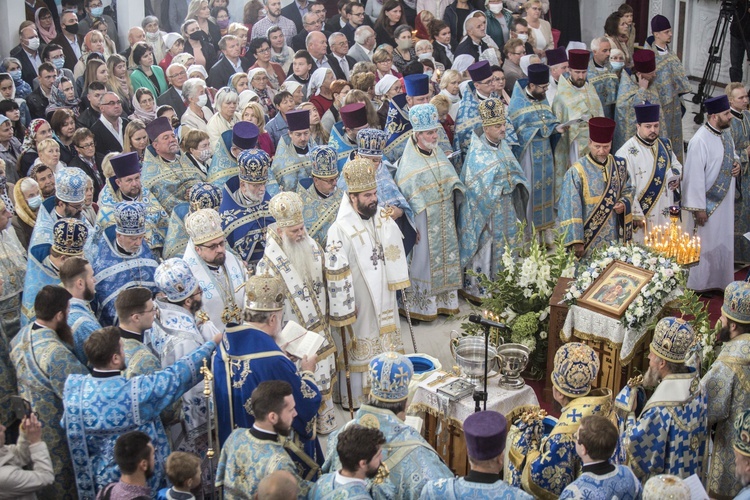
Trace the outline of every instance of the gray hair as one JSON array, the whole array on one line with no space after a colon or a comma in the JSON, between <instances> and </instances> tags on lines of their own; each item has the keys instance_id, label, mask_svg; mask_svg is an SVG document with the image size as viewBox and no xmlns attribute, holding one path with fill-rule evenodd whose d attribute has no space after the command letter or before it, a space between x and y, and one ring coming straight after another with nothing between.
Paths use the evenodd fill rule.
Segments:
<instances>
[{"instance_id":1,"label":"gray hair","mask_svg":"<svg viewBox=\"0 0 750 500\"><path fill-rule=\"evenodd\" d=\"M600 48L601 43L602 43L606 42L611 44L609 40L606 36L602 36L600 37L596 37L591 41L590 45L590 49L593 53L593 51L598 51Z\"/></svg>"},{"instance_id":2,"label":"gray hair","mask_svg":"<svg viewBox=\"0 0 750 500\"><path fill-rule=\"evenodd\" d=\"M207 83L203 80L198 78L190 78L184 82L182 89L183 97L187 102L191 98L197 96L199 91L201 87L205 89Z\"/></svg>"},{"instance_id":3,"label":"gray hair","mask_svg":"<svg viewBox=\"0 0 750 500\"><path fill-rule=\"evenodd\" d=\"M24 177L20 182L20 188L23 194L27 194L31 189L35 187L38 188L38 183L33 178L29 177Z\"/></svg>"},{"instance_id":4,"label":"gray hair","mask_svg":"<svg viewBox=\"0 0 750 500\"><path fill-rule=\"evenodd\" d=\"M335 39L342 37L346 38L346 35L340 32L333 32L328 38L328 43L329 47L333 45Z\"/></svg>"},{"instance_id":5,"label":"gray hair","mask_svg":"<svg viewBox=\"0 0 750 500\"><path fill-rule=\"evenodd\" d=\"M238 103L239 97L237 93L228 87L222 87L217 93L215 97L215 109L219 109L225 104Z\"/></svg>"},{"instance_id":6,"label":"gray hair","mask_svg":"<svg viewBox=\"0 0 750 500\"><path fill-rule=\"evenodd\" d=\"M155 16L151 15L144 17L141 24L141 27L145 30L146 26L154 22L159 23L159 19Z\"/></svg>"},{"instance_id":7,"label":"gray hair","mask_svg":"<svg viewBox=\"0 0 750 500\"><path fill-rule=\"evenodd\" d=\"M317 21L318 15L316 14L311 12L307 12L303 17L303 23L306 24L312 24L316 19Z\"/></svg>"},{"instance_id":8,"label":"gray hair","mask_svg":"<svg viewBox=\"0 0 750 500\"><path fill-rule=\"evenodd\" d=\"M166 75L168 78L172 78L168 75L170 75L172 70L175 69L181 69L186 71L187 73L187 69L183 64L177 63L173 63L168 66L165 77Z\"/></svg>"},{"instance_id":9,"label":"gray hair","mask_svg":"<svg viewBox=\"0 0 750 500\"><path fill-rule=\"evenodd\" d=\"M355 42L359 44L363 46L367 39L375 35L374 30L370 27L366 25L362 25L355 30L354 37Z\"/></svg>"}]
</instances>

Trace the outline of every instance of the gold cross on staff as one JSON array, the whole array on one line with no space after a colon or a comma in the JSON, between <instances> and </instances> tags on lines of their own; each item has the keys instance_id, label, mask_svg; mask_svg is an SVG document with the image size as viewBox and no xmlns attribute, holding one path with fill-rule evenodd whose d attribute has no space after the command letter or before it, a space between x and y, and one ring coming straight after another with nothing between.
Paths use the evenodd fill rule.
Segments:
<instances>
[{"instance_id":1,"label":"gold cross on staff","mask_svg":"<svg viewBox=\"0 0 750 500\"><path fill-rule=\"evenodd\" d=\"M360 241L361 244L364 245L364 239L362 238L362 234L366 234L367 232L365 228L363 226L363 228L359 230L355 230L354 232L350 234L350 236L353 240L354 237L359 237Z\"/></svg>"}]
</instances>

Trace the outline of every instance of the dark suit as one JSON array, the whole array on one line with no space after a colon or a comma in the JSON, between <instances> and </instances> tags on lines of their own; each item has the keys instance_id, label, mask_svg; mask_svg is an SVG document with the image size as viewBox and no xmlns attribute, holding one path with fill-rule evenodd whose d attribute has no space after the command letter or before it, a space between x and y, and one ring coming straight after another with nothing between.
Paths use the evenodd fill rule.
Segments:
<instances>
[{"instance_id":1,"label":"dark suit","mask_svg":"<svg viewBox=\"0 0 750 500\"><path fill-rule=\"evenodd\" d=\"M292 49L296 52L300 50L306 50L306 38L309 33L307 30L299 30L298 28L298 33L292 37L291 44Z\"/></svg>"},{"instance_id":2,"label":"dark suit","mask_svg":"<svg viewBox=\"0 0 750 500\"><path fill-rule=\"evenodd\" d=\"M94 123L99 120L100 112L97 111L90 107L88 107L83 111L82 111L76 120L76 124L77 128L87 128L91 129Z\"/></svg>"},{"instance_id":3,"label":"dark suit","mask_svg":"<svg viewBox=\"0 0 750 500\"><path fill-rule=\"evenodd\" d=\"M433 57L435 62L443 64L446 69L450 69L452 65L451 61L448 57L445 47L439 43L435 41L432 42L433 52Z\"/></svg>"},{"instance_id":4,"label":"dark suit","mask_svg":"<svg viewBox=\"0 0 750 500\"><path fill-rule=\"evenodd\" d=\"M227 85L230 78L233 75L237 72L230 62L222 55L221 59L210 68L208 72L209 75L206 83L213 88L219 89ZM246 72L248 68L245 61L240 57L240 62L242 69Z\"/></svg>"},{"instance_id":5,"label":"dark suit","mask_svg":"<svg viewBox=\"0 0 750 500\"><path fill-rule=\"evenodd\" d=\"M41 87L37 87L26 99L26 100L32 119L41 118L46 119L46 109L49 104L49 99L43 95Z\"/></svg>"},{"instance_id":6,"label":"dark suit","mask_svg":"<svg viewBox=\"0 0 750 500\"><path fill-rule=\"evenodd\" d=\"M53 43L59 44L62 48L65 61L64 67L72 71L73 71L75 66L78 61L78 58L75 53L68 40L62 32L59 32L57 36L53 39ZM83 45L83 37L76 35L77 42L82 51Z\"/></svg>"},{"instance_id":7,"label":"dark suit","mask_svg":"<svg viewBox=\"0 0 750 500\"><path fill-rule=\"evenodd\" d=\"M96 152L105 155L110 152L122 152L123 148L117 139L102 122L100 118L89 128L96 137ZM122 119L122 122L121 126L124 134L124 130L129 122L127 119Z\"/></svg>"},{"instance_id":8,"label":"dark suit","mask_svg":"<svg viewBox=\"0 0 750 500\"><path fill-rule=\"evenodd\" d=\"M343 29L340 24L341 17L340 14L336 14L325 23L325 28L332 33L335 32L339 32ZM365 16L366 18L369 16Z\"/></svg>"},{"instance_id":9,"label":"dark suit","mask_svg":"<svg viewBox=\"0 0 750 500\"><path fill-rule=\"evenodd\" d=\"M477 62L481 53L489 47L484 41L481 42L481 46L477 46L470 37L466 37L458 46L455 52L455 56L467 54L473 57Z\"/></svg>"},{"instance_id":10,"label":"dark suit","mask_svg":"<svg viewBox=\"0 0 750 500\"><path fill-rule=\"evenodd\" d=\"M348 41L349 47L355 44L354 34L357 28L348 23L338 31L345 35Z\"/></svg>"},{"instance_id":11,"label":"dark suit","mask_svg":"<svg viewBox=\"0 0 750 500\"><path fill-rule=\"evenodd\" d=\"M159 106L168 105L174 109L178 118L181 118L187 109L183 99L174 87L170 86L168 90L157 97L157 103Z\"/></svg>"},{"instance_id":12,"label":"dark suit","mask_svg":"<svg viewBox=\"0 0 750 500\"><path fill-rule=\"evenodd\" d=\"M21 45L19 44L10 51L10 56L20 60L22 68L22 79L28 83L33 89L34 80L38 75L37 70L28 55L23 49ZM36 53L41 57L41 54L47 45L41 44Z\"/></svg>"},{"instance_id":13,"label":"dark suit","mask_svg":"<svg viewBox=\"0 0 750 500\"><path fill-rule=\"evenodd\" d=\"M328 62L336 78L339 79L348 81L349 79L342 69L339 61L336 55L330 53L327 57ZM353 68L357 61L349 55L345 55L346 59L348 63L349 69L350 76Z\"/></svg>"},{"instance_id":14,"label":"dark suit","mask_svg":"<svg viewBox=\"0 0 750 500\"><path fill-rule=\"evenodd\" d=\"M208 35L201 31L198 31L202 34L201 47L202 52L206 60L206 69L212 68L219 58L219 54L217 52ZM189 41L185 41L184 52L194 55L194 52L192 46ZM226 82L222 85L225 86Z\"/></svg>"},{"instance_id":15,"label":"dark suit","mask_svg":"<svg viewBox=\"0 0 750 500\"><path fill-rule=\"evenodd\" d=\"M297 1L293 0L291 4L288 5L281 10L281 14L295 23L298 33L303 29L302 17L299 11Z\"/></svg>"},{"instance_id":16,"label":"dark suit","mask_svg":"<svg viewBox=\"0 0 750 500\"><path fill-rule=\"evenodd\" d=\"M104 157L105 156L97 152L94 158L95 159L96 171L91 167L76 154L68 164L69 167L77 167L84 171L93 181L94 193L94 201L98 200L99 194L105 185L106 181L101 167Z\"/></svg>"}]
</instances>

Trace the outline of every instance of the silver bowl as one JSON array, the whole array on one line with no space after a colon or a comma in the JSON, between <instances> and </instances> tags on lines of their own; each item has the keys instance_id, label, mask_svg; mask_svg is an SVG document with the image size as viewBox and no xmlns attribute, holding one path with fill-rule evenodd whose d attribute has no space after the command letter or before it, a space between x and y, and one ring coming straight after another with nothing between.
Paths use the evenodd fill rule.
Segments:
<instances>
[{"instance_id":1,"label":"silver bowl","mask_svg":"<svg viewBox=\"0 0 750 500\"><path fill-rule=\"evenodd\" d=\"M500 345L497 351L497 356L499 360L499 370L501 374L499 385L504 388L514 390L520 389L526 384L520 375L527 366L529 359L530 351L528 347L522 344L514 343Z\"/></svg>"},{"instance_id":2,"label":"silver bowl","mask_svg":"<svg viewBox=\"0 0 750 500\"><path fill-rule=\"evenodd\" d=\"M469 382L475 384L478 388L482 383L484 378L485 358L485 342L483 336L468 336L457 339L453 339L451 346L456 363L463 375L467 378ZM489 345L487 350L488 368L488 373L497 370L497 350L494 345Z\"/></svg>"}]
</instances>

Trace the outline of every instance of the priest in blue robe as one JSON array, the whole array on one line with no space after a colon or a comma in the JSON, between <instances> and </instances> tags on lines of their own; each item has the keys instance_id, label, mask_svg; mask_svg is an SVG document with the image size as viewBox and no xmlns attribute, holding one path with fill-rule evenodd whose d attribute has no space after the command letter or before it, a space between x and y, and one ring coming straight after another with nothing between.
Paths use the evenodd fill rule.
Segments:
<instances>
[{"instance_id":1,"label":"priest in blue robe","mask_svg":"<svg viewBox=\"0 0 750 500\"><path fill-rule=\"evenodd\" d=\"M146 207L140 202L121 202L116 205L114 211L115 225L107 228L98 242L97 257L93 264L95 275L97 297L100 314L100 323L104 326L114 325L117 321L115 300L120 292L125 289L138 286L147 288L156 293L157 289L154 279L154 273L158 264L145 240L146 228Z\"/></svg>"},{"instance_id":2,"label":"priest in blue robe","mask_svg":"<svg viewBox=\"0 0 750 500\"><path fill-rule=\"evenodd\" d=\"M342 193L338 186L339 172L337 165L337 155L336 150L329 146L319 146L311 151L312 163L311 178L301 180L297 190L302 200L304 223L309 236L315 240L322 249L325 245L328 229L336 218L342 198Z\"/></svg>"},{"instance_id":3,"label":"priest in blue robe","mask_svg":"<svg viewBox=\"0 0 750 500\"><path fill-rule=\"evenodd\" d=\"M383 484L372 484L371 494L374 499L397 498L404 500L418 499L423 487L430 481L453 478L453 474L437 453L414 428L404 423L409 384L413 375L413 367L411 361L403 355L396 352L385 352L373 358L369 364L370 390L368 404L361 406L347 426L356 424L377 428L384 434L386 443L382 445L382 467L389 472L388 478ZM329 436L326 460L323 469L326 473L340 470L343 465L337 451L339 430Z\"/></svg>"},{"instance_id":4,"label":"priest in blue robe","mask_svg":"<svg viewBox=\"0 0 750 500\"><path fill-rule=\"evenodd\" d=\"M366 106L362 103L352 103L344 106L339 110L341 117L341 121L337 122L332 128L328 145L337 151L337 168L340 174L346 162L351 158L351 153L357 149L357 135L359 131L368 127Z\"/></svg>"},{"instance_id":5,"label":"priest in blue robe","mask_svg":"<svg viewBox=\"0 0 750 500\"><path fill-rule=\"evenodd\" d=\"M172 451L159 414L177 401L190 389L203 380L202 363L209 358L221 338L221 334L176 360L174 364L156 373L126 379L120 372L126 368L123 345L116 327L106 327L94 332L85 344L86 355L94 367L90 375L72 374L64 384L64 411L62 422L70 448L74 451L73 465L80 500L94 500L103 487L118 480L119 470L111 458L116 439L125 432L139 430L149 435L154 447L154 473L147 482L154 493L167 485L165 470L166 458Z\"/></svg>"},{"instance_id":6,"label":"priest in blue robe","mask_svg":"<svg viewBox=\"0 0 750 500\"><path fill-rule=\"evenodd\" d=\"M302 109L288 112L286 116L289 129L289 133L281 138L277 146L276 154L273 159L269 175L270 182L267 189L272 197L280 191L296 191L299 181L310 176L312 168L310 153L316 146L310 135L310 109Z\"/></svg>"},{"instance_id":7,"label":"priest in blue robe","mask_svg":"<svg viewBox=\"0 0 750 500\"><path fill-rule=\"evenodd\" d=\"M634 191L625 160L610 154L615 126L615 121L601 117L596 117L589 120L589 154L581 158L566 172L563 183L558 214L561 230L565 233L564 245L575 252L576 257L590 256L594 249L608 246L617 240L626 243L632 239L633 217L631 210Z\"/></svg>"},{"instance_id":8,"label":"priest in blue robe","mask_svg":"<svg viewBox=\"0 0 750 500\"><path fill-rule=\"evenodd\" d=\"M212 365L214 375L219 441L222 446L234 428L252 428L255 419L251 411L251 394L261 382L269 380L283 380L291 384L297 413L292 424L293 431L286 445L287 450L297 466L301 478L313 480L317 475L324 458L316 434L316 417L322 398L313 374L318 356L304 357L300 362L301 372L277 344L276 337L281 333L284 303L284 283L278 278L267 275L255 275L248 278L245 287L244 321L242 325L227 328L225 337L213 357Z\"/></svg>"},{"instance_id":9,"label":"priest in blue robe","mask_svg":"<svg viewBox=\"0 0 750 500\"><path fill-rule=\"evenodd\" d=\"M222 190L225 183L230 179L238 174L239 170L237 162L237 158L243 150L256 148L259 134L259 130L256 125L245 121L240 121L235 124L231 130L226 131L221 134L221 139L218 143L218 147L214 152L209 168L207 181Z\"/></svg>"},{"instance_id":10,"label":"priest in blue robe","mask_svg":"<svg viewBox=\"0 0 750 500\"><path fill-rule=\"evenodd\" d=\"M67 500L77 499L73 467L64 429L60 423L63 413L63 389L67 377L76 374L86 375L90 372L76 357L72 350L73 338L66 319L70 296L69 292L58 286L44 286L35 297L34 307L37 313L36 320L22 328L11 342L11 357L18 379L18 394L29 402L42 425L42 438L49 450L55 476L55 483L38 492L39 498ZM82 249L85 238L79 238L77 244Z\"/></svg>"},{"instance_id":11,"label":"priest in blue robe","mask_svg":"<svg viewBox=\"0 0 750 500\"><path fill-rule=\"evenodd\" d=\"M606 37L598 37L593 39L590 46L592 55L588 68L588 82L593 85L600 100L604 112L604 116L611 119L615 119L615 107L617 99L617 93L619 85L619 78L612 68L609 62L611 43Z\"/></svg>"},{"instance_id":12,"label":"priest in blue robe","mask_svg":"<svg viewBox=\"0 0 750 500\"><path fill-rule=\"evenodd\" d=\"M222 193L221 189L207 182L199 182L191 187L188 193L188 201L178 204L170 215L168 229L162 256L165 260L174 257L183 257L189 240L189 236L185 225L185 221L188 215L200 209L212 209L218 211L222 200Z\"/></svg>"},{"instance_id":13,"label":"priest in blue robe","mask_svg":"<svg viewBox=\"0 0 750 500\"><path fill-rule=\"evenodd\" d=\"M83 344L92 332L101 327L91 306L91 302L95 300L95 287L93 267L87 260L81 257L72 257L65 260L60 268L59 274L62 286L72 295L68 315L68 324L71 328L74 340L74 352L79 360L86 366L88 362L84 353Z\"/></svg>"},{"instance_id":14,"label":"priest in blue robe","mask_svg":"<svg viewBox=\"0 0 750 500\"><path fill-rule=\"evenodd\" d=\"M223 189L219 211L226 240L233 251L253 269L263 256L267 227L275 221L268 210L268 206L271 196L267 189L271 159L265 151L258 149L249 149L242 152L238 158L239 174L227 181Z\"/></svg>"},{"instance_id":15,"label":"priest in blue robe","mask_svg":"<svg viewBox=\"0 0 750 500\"><path fill-rule=\"evenodd\" d=\"M455 122L455 134L453 148L465 154L469 147L472 132L481 124L478 107L480 103L496 95L493 90L494 80L489 61L480 61L469 66L467 70L471 78L464 91L458 109Z\"/></svg>"}]
</instances>

